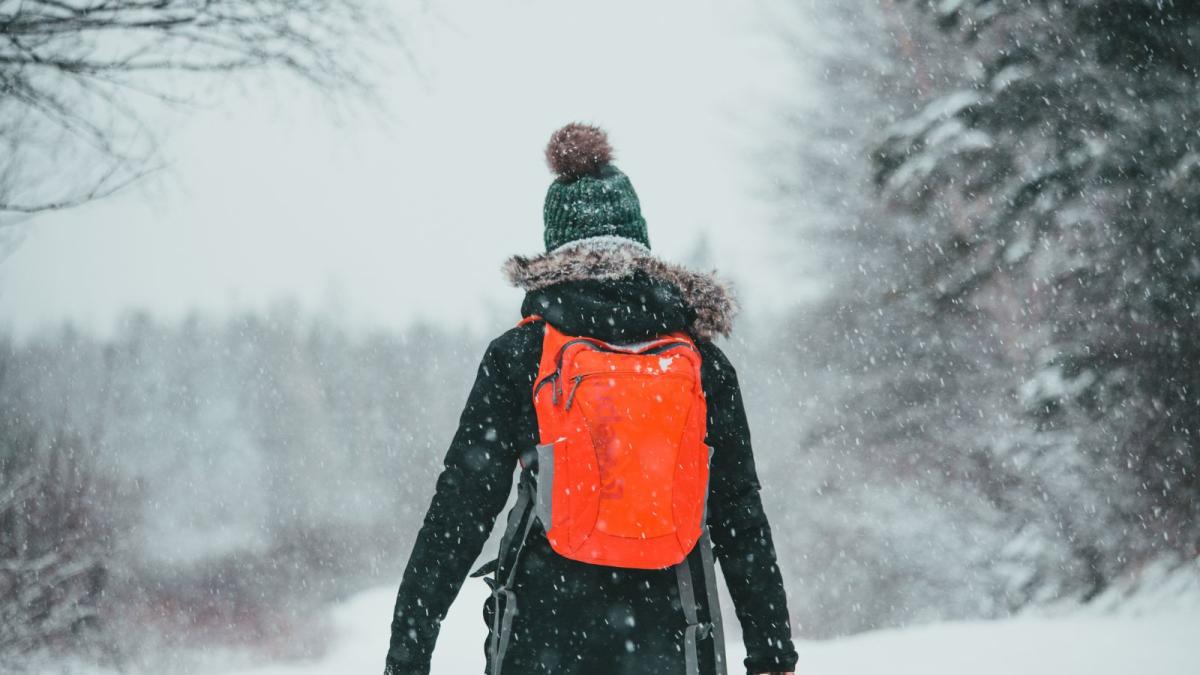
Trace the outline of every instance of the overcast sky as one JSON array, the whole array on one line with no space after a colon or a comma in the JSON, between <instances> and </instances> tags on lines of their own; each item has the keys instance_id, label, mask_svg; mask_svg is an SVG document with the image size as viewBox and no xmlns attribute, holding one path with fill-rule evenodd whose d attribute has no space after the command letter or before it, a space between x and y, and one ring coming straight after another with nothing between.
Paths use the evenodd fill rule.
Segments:
<instances>
[{"instance_id":1,"label":"overcast sky","mask_svg":"<svg viewBox=\"0 0 1200 675\"><path fill-rule=\"evenodd\" d=\"M784 58L750 4L692 0L579 3L545 0L515 3L478 0L440 6L410 22L415 67L393 52L379 87L386 113L335 114L311 94L281 85L263 93L227 91L216 104L175 116L163 129L168 170L111 199L30 222L22 245L0 264L0 322L19 335L66 320L105 334L129 308L176 318L195 307L211 311L263 306L289 294L312 310L334 309L355 325L397 327L418 319L459 322L484 330L516 320L520 293L507 287L498 270L507 255L541 251L541 208L550 176L541 153L552 130L573 119L599 124L609 131L618 163L638 190L656 254L685 261L706 235L713 265L737 281L744 303L754 312L797 300L788 258L797 254L792 241L772 229L773 209L764 197L768 180L755 159L768 149L769 130L783 96L803 96L803 74Z\"/></svg>"}]
</instances>

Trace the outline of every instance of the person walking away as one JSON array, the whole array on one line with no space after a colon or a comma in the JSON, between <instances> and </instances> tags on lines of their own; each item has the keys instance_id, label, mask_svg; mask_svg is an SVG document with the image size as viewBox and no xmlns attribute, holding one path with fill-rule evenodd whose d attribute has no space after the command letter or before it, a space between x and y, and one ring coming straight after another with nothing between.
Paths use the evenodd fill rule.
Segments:
<instances>
[{"instance_id":1,"label":"person walking away","mask_svg":"<svg viewBox=\"0 0 1200 675\"><path fill-rule=\"evenodd\" d=\"M517 501L509 513L498 557L475 571L492 589L483 611L489 633L484 645L488 675L723 675L728 672L713 564L719 561L742 629L747 674L791 672L796 662L784 589L768 521L763 511L746 417L734 367L712 340L730 332L737 305L728 287L715 277L662 261L651 254L646 225L632 183L614 164L606 134L596 127L571 123L553 134L545 155L556 176L544 200L544 254L509 258L504 269L511 282L525 291L520 323L489 343L399 587L385 668L386 675L427 675L439 627L507 501L518 464Z\"/></svg>"}]
</instances>

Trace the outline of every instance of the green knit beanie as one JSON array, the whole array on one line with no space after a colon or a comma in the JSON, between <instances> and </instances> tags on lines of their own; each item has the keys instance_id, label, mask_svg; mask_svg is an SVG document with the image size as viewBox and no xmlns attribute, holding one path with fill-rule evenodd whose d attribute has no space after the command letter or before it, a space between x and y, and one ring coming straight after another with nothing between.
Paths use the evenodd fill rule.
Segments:
<instances>
[{"instance_id":1,"label":"green knit beanie","mask_svg":"<svg viewBox=\"0 0 1200 675\"><path fill-rule=\"evenodd\" d=\"M615 237L633 242L649 248L646 224L641 214L639 200L628 177L611 163L612 151L604 131L594 126L572 123L555 132L546 149L547 162L558 177L548 189L544 206L544 238L547 252L572 242L597 238L611 239Z\"/></svg>"}]
</instances>

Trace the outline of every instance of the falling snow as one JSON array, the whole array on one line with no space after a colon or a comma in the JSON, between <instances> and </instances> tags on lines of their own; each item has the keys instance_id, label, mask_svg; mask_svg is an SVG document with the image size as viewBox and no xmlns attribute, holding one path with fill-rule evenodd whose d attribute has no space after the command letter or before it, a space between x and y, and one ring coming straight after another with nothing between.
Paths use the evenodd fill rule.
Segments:
<instances>
[{"instance_id":1,"label":"falling snow","mask_svg":"<svg viewBox=\"0 0 1200 675\"><path fill-rule=\"evenodd\" d=\"M718 152L730 135L750 139L752 159L710 179L753 194L771 216L742 222L716 209L686 240L647 217L654 253L700 270L731 268L734 284L774 300L748 300L731 337L716 341L731 363L708 364L710 378L737 384L712 409L746 411L751 434L716 446L713 485L745 475L718 541L732 670L751 651L788 642L740 628L746 606L782 617L785 596L746 588L764 575L782 580L802 673L1181 675L1195 671L1194 638L1200 629L1200 2L1181 0L763 2L752 6L759 67L727 73L670 42L707 4L673 3L671 21L643 20L643 4L580 10L631 33L626 37L547 9L539 40L515 40L495 79L507 100L560 82L531 63L573 63L569 48L607 54L636 39L650 57L570 74L590 80L589 97L565 96L554 115L610 116L623 137L622 167L668 188L642 196L649 217L671 200L706 202L712 186L674 178L681 165ZM452 597L462 578L443 578L452 565L479 567L496 556L514 476L495 468L537 455L536 441L516 441L503 405L530 405L532 381L510 390L472 387L511 374L519 293L492 315L430 320L414 315L366 329L351 326L339 306L311 312L288 300L234 312L200 308L183 316L133 310L106 336L69 323L0 340L0 672L309 675L383 670L397 587L421 530L435 544L418 584ZM133 73L84 66L114 44L69 33L101 11L62 3L0 3L0 81L16 93L0 101L0 274L28 233L62 233L54 218L101 194L140 157L160 165L148 115L124 99L154 82L133 77L198 56L170 38L138 45ZM713 321L711 307L685 304L699 290L638 271L626 287L606 277L583 303L566 282L529 295L526 311L564 322L575 301L579 330L644 341ZM399 202L418 190L495 207L484 227L520 245L538 246L538 194L502 199L511 177L454 162L383 182ZM447 616L420 597L396 634L416 642L438 631L433 672L479 672L483 666L485 581L469 578ZM663 627L630 607L670 605L675 597L647 579L630 596L583 606L599 617L581 641L612 635L614 658L646 658ZM655 113L660 98L719 79L772 79L773 96L726 101L702 134L689 125L686 154L657 141L682 120ZM479 274L450 250L420 286L382 289L385 296L419 295L444 308L475 307L446 278ZM770 254L734 266L703 228L769 241ZM314 83L338 92L349 73L305 47L286 63L317 63ZM399 33L406 52L437 89L442 63L422 63L425 35ZM414 240L444 225L432 212L413 222L377 217ZM672 353L637 366L669 385L686 359ZM539 642L545 668L578 656L564 639ZM436 491L480 517L460 523L429 507ZM488 125L487 110L442 111L445 126ZM579 579L559 573L542 578L551 595L579 592ZM340 16L383 9L354 0L313 5ZM58 59L28 56L61 32L71 39ZM485 70L498 55L475 53L466 40L457 58ZM570 405L580 381L554 382L544 391ZM67 121L50 137L29 128L35 114ZM179 244L193 256L237 257L239 241L219 251ZM390 266L414 264L404 247L378 247ZM618 388L624 376L615 369L581 386ZM17 32L36 19L56 26L27 40ZM630 580L625 570L596 577L608 591ZM154 212L157 187L129 197ZM263 193L268 213L293 196ZM286 258L294 241L272 241L273 257ZM636 322L655 327L648 335L619 335ZM255 259L256 272L270 276L273 261ZM648 78L622 90L634 70ZM327 215L335 234L342 204ZM104 260L116 279L124 261ZM30 105L46 86L57 95Z\"/></svg>"}]
</instances>

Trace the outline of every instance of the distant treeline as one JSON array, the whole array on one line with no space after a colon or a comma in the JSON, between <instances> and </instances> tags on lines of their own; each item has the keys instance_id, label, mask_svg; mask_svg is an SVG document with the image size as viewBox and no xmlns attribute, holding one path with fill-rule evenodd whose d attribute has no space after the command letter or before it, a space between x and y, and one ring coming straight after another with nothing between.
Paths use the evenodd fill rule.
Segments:
<instances>
[{"instance_id":1,"label":"distant treeline","mask_svg":"<svg viewBox=\"0 0 1200 675\"><path fill-rule=\"evenodd\" d=\"M371 583L398 579L476 366L482 343L451 331L418 326L397 334L352 335L329 319L304 318L286 305L263 316L245 315L219 320L197 316L172 324L134 315L112 339L100 340L67 328L19 343L5 342L0 360L0 525L0 654L13 658L40 649L108 643L152 631L155 641L178 645L218 641L287 646L299 633L314 631L321 604Z\"/></svg>"}]
</instances>

